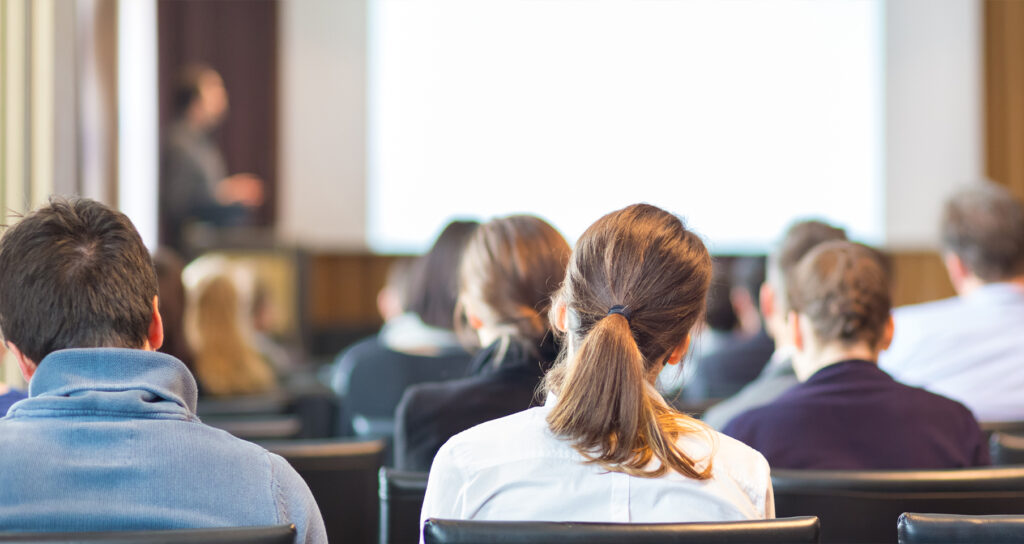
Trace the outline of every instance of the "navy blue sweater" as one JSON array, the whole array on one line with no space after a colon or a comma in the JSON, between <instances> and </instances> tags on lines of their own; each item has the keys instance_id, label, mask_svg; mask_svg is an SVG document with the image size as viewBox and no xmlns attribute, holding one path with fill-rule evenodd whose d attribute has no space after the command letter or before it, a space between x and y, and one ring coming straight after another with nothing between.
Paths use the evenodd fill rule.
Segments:
<instances>
[{"instance_id":1,"label":"navy blue sweater","mask_svg":"<svg viewBox=\"0 0 1024 544\"><path fill-rule=\"evenodd\" d=\"M971 412L960 403L924 390L898 383L871 361L847 360L825 367L769 404L746 412L736 417L722 431L760 451L774 468L793 469L932 469L978 466L990 464L986 440Z\"/></svg>"}]
</instances>

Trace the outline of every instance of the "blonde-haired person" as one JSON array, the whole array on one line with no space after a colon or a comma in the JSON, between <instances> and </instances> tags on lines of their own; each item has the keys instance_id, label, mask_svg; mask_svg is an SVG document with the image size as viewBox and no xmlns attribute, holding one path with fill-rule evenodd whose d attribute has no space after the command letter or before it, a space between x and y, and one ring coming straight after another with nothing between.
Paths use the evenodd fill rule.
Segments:
<instances>
[{"instance_id":1,"label":"blonde-haired person","mask_svg":"<svg viewBox=\"0 0 1024 544\"><path fill-rule=\"evenodd\" d=\"M187 292L185 323L186 336L194 354L194 370L201 394L213 396L249 395L269 392L277 387L276 377L271 367L255 348L251 319L251 303L244 294L251 292L254 279L239 267L219 258L201 258L189 265L184 274Z\"/></svg>"},{"instance_id":2,"label":"blonde-haired person","mask_svg":"<svg viewBox=\"0 0 1024 544\"><path fill-rule=\"evenodd\" d=\"M768 464L759 453L670 408L654 388L654 380L664 365L678 363L688 348L691 331L702 317L711 274L711 259L702 241L675 216L651 205L639 204L605 215L589 228L577 242L563 285L553 299L552 321L566 336L564 355L545 381L549 393L545 405L475 427L452 438L438 453L431 469L420 524L429 518L629 522L670 522L772 518L774 507Z\"/></svg>"},{"instance_id":3,"label":"blonde-haired person","mask_svg":"<svg viewBox=\"0 0 1024 544\"><path fill-rule=\"evenodd\" d=\"M479 227L469 240L460 262L456 328L470 348L476 343L485 347L470 362L470 376L459 380L416 385L407 389L396 410L396 427L394 447L396 467L408 470L427 470L439 448L452 436L477 424L524 410L533 405L537 388L558 354L559 346L551 332L547 318L551 296L564 275L570 252L567 242L552 226L537 217L518 215L493 220Z\"/></svg>"}]
</instances>

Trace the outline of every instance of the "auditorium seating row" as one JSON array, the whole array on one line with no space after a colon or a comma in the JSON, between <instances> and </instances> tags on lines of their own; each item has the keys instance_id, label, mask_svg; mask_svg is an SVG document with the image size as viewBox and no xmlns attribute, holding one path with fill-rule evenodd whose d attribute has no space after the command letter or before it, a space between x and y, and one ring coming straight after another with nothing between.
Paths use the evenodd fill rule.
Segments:
<instances>
[{"instance_id":1,"label":"auditorium seating row","mask_svg":"<svg viewBox=\"0 0 1024 544\"><path fill-rule=\"evenodd\" d=\"M993 461L1006 467L931 471L772 471L777 516L782 517L815 516L821 520L821 542L896 542L893 528L900 513L912 512L983 515L1024 513L1024 437L1006 432L1020 429L1002 424L991 428ZM272 433L248 433L247 425L272 427L291 415L219 414L212 424L243 432L239 435L256 441L286 458L307 481L320 506L331 541L390 544L418 541L419 515L427 475L383 469L378 483L377 470L386 463L384 441L354 441L350 439L281 440Z\"/></svg>"}]
</instances>

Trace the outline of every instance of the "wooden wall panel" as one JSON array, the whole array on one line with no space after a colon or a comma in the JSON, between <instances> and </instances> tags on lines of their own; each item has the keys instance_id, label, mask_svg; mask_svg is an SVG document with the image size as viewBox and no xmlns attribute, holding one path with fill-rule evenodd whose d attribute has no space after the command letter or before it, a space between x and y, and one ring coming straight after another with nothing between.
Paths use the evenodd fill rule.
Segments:
<instances>
[{"instance_id":1,"label":"wooden wall panel","mask_svg":"<svg viewBox=\"0 0 1024 544\"><path fill-rule=\"evenodd\" d=\"M892 293L894 306L899 306L931 301L952 296L955 294L939 253L921 251L923 252L896 252L889 255L892 268L893 289Z\"/></svg>"},{"instance_id":2,"label":"wooden wall panel","mask_svg":"<svg viewBox=\"0 0 1024 544\"><path fill-rule=\"evenodd\" d=\"M990 179L1005 184L1020 198L1024 199L1024 2L1017 0L985 0L983 6L984 106L986 174Z\"/></svg>"}]
</instances>

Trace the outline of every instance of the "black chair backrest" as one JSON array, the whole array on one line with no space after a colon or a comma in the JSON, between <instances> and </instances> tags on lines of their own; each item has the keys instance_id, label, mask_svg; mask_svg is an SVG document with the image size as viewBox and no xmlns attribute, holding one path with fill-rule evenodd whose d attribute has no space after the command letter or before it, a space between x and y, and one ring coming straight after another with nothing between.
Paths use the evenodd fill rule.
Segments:
<instances>
[{"instance_id":1,"label":"black chair backrest","mask_svg":"<svg viewBox=\"0 0 1024 544\"><path fill-rule=\"evenodd\" d=\"M1013 514L1024 512L1024 467L990 468L941 470L855 471L793 470L772 470L772 478L777 516L813 515L820 518L822 525L822 543L896 543L896 534L893 528L902 512L939 512L976 515L987 514Z\"/></svg>"},{"instance_id":2,"label":"black chair backrest","mask_svg":"<svg viewBox=\"0 0 1024 544\"><path fill-rule=\"evenodd\" d=\"M377 474L381 464L383 443L378 440L357 442L344 440L290 440L259 443L269 450L285 458L306 482L319 506L325 525L329 541L363 544L376 544L378 528Z\"/></svg>"},{"instance_id":3,"label":"black chair backrest","mask_svg":"<svg viewBox=\"0 0 1024 544\"><path fill-rule=\"evenodd\" d=\"M0 533L0 543L66 543L148 544L292 544L295 540L295 525L279 525L264 527L246 527L141 531L118 531L63 533Z\"/></svg>"},{"instance_id":4,"label":"black chair backrest","mask_svg":"<svg viewBox=\"0 0 1024 544\"><path fill-rule=\"evenodd\" d=\"M718 543L771 544L811 544L819 542L819 521L812 516L783 519L723 522L669 523L619 523L479 521L428 519L423 530L425 544L479 544L485 542L508 544L708 544Z\"/></svg>"},{"instance_id":5,"label":"black chair backrest","mask_svg":"<svg viewBox=\"0 0 1024 544\"><path fill-rule=\"evenodd\" d=\"M402 471L385 467L380 469L379 478L380 520L380 544L405 544L419 542L419 520L427 484L428 474L423 472Z\"/></svg>"},{"instance_id":6,"label":"black chair backrest","mask_svg":"<svg viewBox=\"0 0 1024 544\"><path fill-rule=\"evenodd\" d=\"M247 416L216 416L201 418L206 424L226 431L239 438L250 441L273 440L284 440L298 437L302 430L302 420L296 415L249 415Z\"/></svg>"},{"instance_id":7,"label":"black chair backrest","mask_svg":"<svg viewBox=\"0 0 1024 544\"><path fill-rule=\"evenodd\" d=\"M248 395L220 398L201 398L197 404L196 413L200 418L234 416L257 416L280 415L288 412L291 400L285 392L273 392L256 395Z\"/></svg>"},{"instance_id":8,"label":"black chair backrest","mask_svg":"<svg viewBox=\"0 0 1024 544\"><path fill-rule=\"evenodd\" d=\"M990 451L993 465L1024 465L1024 436L1001 433L998 432L993 434L990 440Z\"/></svg>"},{"instance_id":9,"label":"black chair backrest","mask_svg":"<svg viewBox=\"0 0 1024 544\"><path fill-rule=\"evenodd\" d=\"M898 523L898 544L1007 544L1024 542L1024 515L1003 515L971 516L940 514L906 513L900 516Z\"/></svg>"}]
</instances>

